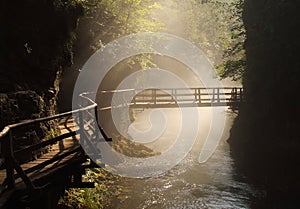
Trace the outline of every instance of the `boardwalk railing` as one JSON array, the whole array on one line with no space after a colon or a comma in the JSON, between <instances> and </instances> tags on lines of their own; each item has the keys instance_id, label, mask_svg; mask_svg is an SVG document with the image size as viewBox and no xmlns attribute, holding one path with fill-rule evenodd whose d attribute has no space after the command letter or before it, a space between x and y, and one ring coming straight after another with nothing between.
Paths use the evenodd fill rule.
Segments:
<instances>
[{"instance_id":1,"label":"boardwalk railing","mask_svg":"<svg viewBox=\"0 0 300 209\"><path fill-rule=\"evenodd\" d=\"M5 170L5 176L0 177L1 180L5 180L1 184L2 190L9 190L15 188L16 183L24 182L28 190L36 189L33 181L33 177L35 173L39 173L40 170L54 163L59 163L64 159L69 158L67 157L77 153L77 157L83 159L84 154L78 142L74 137L79 134L87 136L97 133L96 128L98 125L96 119L89 113L92 111L97 111L97 105L85 95L80 95L81 99L85 101L85 105L76 110L59 114L53 116L30 120L6 126L0 133L1 157L2 164L1 166L1 170ZM14 133L31 129L33 125L48 123L52 121L57 124L57 122L64 125L67 131L58 135L46 139L38 143L19 148L16 148L15 144L22 144L22 138L16 139ZM59 144L59 151L52 157L40 159L35 165L26 166L27 162L20 162L16 156L21 156L25 153L32 153L37 150L46 149L51 149L51 145L55 144ZM74 143L64 144L64 141L73 137ZM71 130L67 125L70 121L75 123L74 127ZM41 154L40 156L36 156L36 158L43 157Z\"/></svg>"},{"instance_id":2,"label":"boardwalk railing","mask_svg":"<svg viewBox=\"0 0 300 209\"><path fill-rule=\"evenodd\" d=\"M106 96L106 98L112 97L113 94L117 94L118 99L114 100L110 108L116 108L124 106L129 106L133 108L157 108L184 107L193 107L198 106L198 107L221 106L237 106L243 102L243 87L230 87L216 88L210 87L212 88L176 88L154 89L137 90L135 89L117 90L105 91L101 91L102 98ZM132 100L128 102L128 98L132 98ZM109 107L104 106L102 109Z\"/></svg>"}]
</instances>

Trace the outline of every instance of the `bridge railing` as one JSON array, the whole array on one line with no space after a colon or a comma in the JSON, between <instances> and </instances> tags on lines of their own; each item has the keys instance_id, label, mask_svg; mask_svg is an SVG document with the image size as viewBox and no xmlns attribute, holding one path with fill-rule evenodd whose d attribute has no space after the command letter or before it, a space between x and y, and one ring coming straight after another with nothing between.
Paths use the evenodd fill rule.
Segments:
<instances>
[{"instance_id":1,"label":"bridge railing","mask_svg":"<svg viewBox=\"0 0 300 209\"><path fill-rule=\"evenodd\" d=\"M79 124L80 128L80 143L84 148L85 153L92 159L96 161L100 160L99 151L96 147L97 147L99 142L108 141L112 141L112 139L107 136L103 129L99 124L98 115L98 105L94 107L96 108L87 109L79 113L79 118L78 116L77 124ZM94 102L89 96L93 96L97 93L92 92L88 92L80 95L79 102L79 108L83 108ZM100 164L97 161L98 165Z\"/></svg>"},{"instance_id":2,"label":"bridge railing","mask_svg":"<svg viewBox=\"0 0 300 209\"><path fill-rule=\"evenodd\" d=\"M135 89L117 90L105 91L101 91L101 95L108 99L106 101L111 101L113 94L118 94L117 104L112 103L109 108L116 108L125 106L138 107L164 107L187 106L191 105L198 106L231 106L237 105L243 101L243 87L221 87L223 88L215 87L210 87L208 88L181 88L147 89L141 90ZM125 100L127 99L122 100L122 95L126 97L132 97L131 101ZM107 108L106 106L101 109Z\"/></svg>"},{"instance_id":3,"label":"bridge railing","mask_svg":"<svg viewBox=\"0 0 300 209\"><path fill-rule=\"evenodd\" d=\"M94 124L89 123L83 124L87 121L87 116L90 111L97 111L97 104L84 95L80 95L81 99L85 102L79 109L47 117L24 121L6 126L0 133L1 159L2 163L0 170L5 170L5 179L1 186L2 190L11 189L15 187L17 179L20 179L24 182L28 189L34 189L35 187L28 175L44 167L60 160L70 155L81 151L80 146L62 153L54 157L32 167L26 169L21 166L27 162L22 162L15 156L21 156L25 153L32 153L38 150L45 149L59 142L63 150L63 140L70 137L74 137L79 133L82 135L94 134L90 132L92 126L99 126L97 125L95 119ZM64 124L64 125L68 130L67 124L73 116L75 116L74 120L78 129L73 130L69 129L67 133L59 134L52 136L37 143L16 148L16 144L22 144L22 140L26 139L26 136L20 137L16 140L15 133L32 129L32 126L39 124L45 124L52 121L55 125L59 122ZM95 127L92 129L95 130Z\"/></svg>"}]
</instances>

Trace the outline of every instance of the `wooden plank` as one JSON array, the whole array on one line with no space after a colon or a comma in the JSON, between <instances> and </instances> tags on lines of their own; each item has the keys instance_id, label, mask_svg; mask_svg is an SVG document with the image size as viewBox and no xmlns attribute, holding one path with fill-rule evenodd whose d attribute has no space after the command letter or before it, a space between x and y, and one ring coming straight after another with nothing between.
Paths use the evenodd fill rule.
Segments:
<instances>
[{"instance_id":1,"label":"wooden plank","mask_svg":"<svg viewBox=\"0 0 300 209\"><path fill-rule=\"evenodd\" d=\"M71 131L73 132L66 133L52 139L47 140L34 145L28 146L20 150L14 152L15 155L19 154L26 151L32 151L43 148L47 146L55 144L55 143L64 139L68 137L74 136L77 135L76 131Z\"/></svg>"},{"instance_id":2,"label":"wooden plank","mask_svg":"<svg viewBox=\"0 0 300 209\"><path fill-rule=\"evenodd\" d=\"M46 153L37 159L33 161L31 161L21 165L21 168L25 170L31 169L35 167L36 169L38 164L40 164L44 165L46 161L51 162L50 160L53 158L63 154L75 146L78 146L79 142L73 140L75 139L71 137L76 135L75 131L69 132L71 131L67 130L64 124L60 124L60 125L61 132L67 132L60 135L61 136L55 138L48 141L45 141L35 145L30 146L24 149L18 151L15 153L20 153L27 150L34 150L45 146L52 145L50 148L50 152ZM1 170L0 173L0 182L3 182L6 177L6 175L5 170ZM56 143L60 140L63 140L64 150L60 150L59 143ZM73 120L70 120L68 124L73 124ZM72 127L66 127L74 130L75 125ZM14 176L18 178L19 176L15 174L17 173L14 171L15 175Z\"/></svg>"},{"instance_id":3,"label":"wooden plank","mask_svg":"<svg viewBox=\"0 0 300 209\"><path fill-rule=\"evenodd\" d=\"M79 151L81 148L78 146L77 148L71 149L59 154L60 155L55 155L52 157L48 159L45 159L45 161L40 161L40 162L36 164L37 163L27 163L26 166L27 167L26 170L23 164L22 167L23 169L24 167L24 173L30 176L30 173L32 173L38 170L41 172L41 170L45 169L49 166L53 165L56 161L61 160L64 158L68 159L66 157ZM18 174L14 177L16 178L19 178L20 176ZM60 163L61 162L57 163L60 164ZM33 162L35 162L34 160Z\"/></svg>"}]
</instances>

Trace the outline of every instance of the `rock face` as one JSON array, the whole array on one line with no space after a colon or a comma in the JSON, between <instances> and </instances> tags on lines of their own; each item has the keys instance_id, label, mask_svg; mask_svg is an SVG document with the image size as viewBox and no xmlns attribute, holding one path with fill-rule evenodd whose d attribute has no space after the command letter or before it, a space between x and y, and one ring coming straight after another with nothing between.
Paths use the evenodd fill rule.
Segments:
<instances>
[{"instance_id":1,"label":"rock face","mask_svg":"<svg viewBox=\"0 0 300 209\"><path fill-rule=\"evenodd\" d=\"M2 94L0 95L1 115L2 118L1 123L1 127L2 127L9 122L19 122L17 121L33 118L38 118L42 116L48 114L44 112L45 107L45 103L42 97L37 94L36 92L28 90L29 91L20 91L8 94Z\"/></svg>"},{"instance_id":2,"label":"rock face","mask_svg":"<svg viewBox=\"0 0 300 209\"><path fill-rule=\"evenodd\" d=\"M1 16L0 20L3 27L0 39L0 87L1 127L9 123L16 122L24 119L33 118L50 115L55 113L56 99L59 89L60 76L64 66L72 64L72 46L75 39L75 35L74 31L76 27L78 19L83 13L83 5L75 0L52 0L48 1L34 0L25 0L17 3L17 6L14 2L7 0L3 0L0 11Z\"/></svg>"},{"instance_id":3,"label":"rock face","mask_svg":"<svg viewBox=\"0 0 300 209\"><path fill-rule=\"evenodd\" d=\"M300 122L299 101L295 99L299 93L300 84L299 80L300 76L300 64L299 60L300 42L300 31L297 29L300 24L300 2L295 0L288 1L276 0L257 1L253 0L245 0L244 11L244 21L247 33L246 47L247 63L247 69L244 79L244 84L246 104L242 107L233 127L230 140L233 155L236 159L238 166L249 176L256 181L264 184L271 188L270 191L276 191L280 194L299 194L298 189L300 185L299 177L300 170L296 168L300 162L299 152L300 148L300 132L298 131ZM288 208L289 203L284 208Z\"/></svg>"},{"instance_id":4,"label":"rock face","mask_svg":"<svg viewBox=\"0 0 300 209\"><path fill-rule=\"evenodd\" d=\"M76 37L74 31L76 28L78 19L83 13L83 7L81 1L73 0L27 0L15 2L8 0L3 0L1 4L0 12L1 16L0 20L2 27L0 37L0 129L9 124L18 122L27 119L33 119L52 115L56 113L57 99L61 77L62 69L66 66L71 65L73 56L72 47ZM16 140L15 147L22 147L34 143L43 138L49 130L55 128L55 123L39 125L31 130L19 130L14 132L15 139L22 137L25 139L20 140ZM21 137L20 132L26 132Z\"/></svg>"},{"instance_id":5,"label":"rock face","mask_svg":"<svg viewBox=\"0 0 300 209\"><path fill-rule=\"evenodd\" d=\"M4 94L0 94L0 103L1 119L0 126L3 127L7 124L12 123L16 123L20 121L25 120L39 118L55 114L56 100L56 94L51 95L51 97L43 96L38 95L35 91L28 90L26 91L20 91ZM45 122L40 124L36 124L22 128L15 129L13 132L14 141L13 139L14 150L18 150L23 148L29 145L37 143L42 140L44 140L51 131L58 128L54 120L49 122ZM41 151L34 152L22 153L22 156L15 156L21 162L31 160L37 155L38 155L47 150L39 150Z\"/></svg>"}]
</instances>

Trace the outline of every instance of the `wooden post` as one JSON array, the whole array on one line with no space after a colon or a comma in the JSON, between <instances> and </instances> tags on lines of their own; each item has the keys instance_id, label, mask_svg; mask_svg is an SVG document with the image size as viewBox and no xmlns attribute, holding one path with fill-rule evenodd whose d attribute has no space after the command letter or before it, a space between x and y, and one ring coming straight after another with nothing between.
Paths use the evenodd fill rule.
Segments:
<instances>
[{"instance_id":1,"label":"wooden post","mask_svg":"<svg viewBox=\"0 0 300 209\"><path fill-rule=\"evenodd\" d=\"M9 135L3 143L4 143L4 145L2 151L4 155L5 160L6 174L8 189L13 189L15 186L14 169L15 169L26 185L28 189L33 190L34 188L34 186L28 177L24 172L20 166L17 161L14 157L13 148L13 142L12 144L13 138L12 131L10 130L8 134L10 134Z\"/></svg>"},{"instance_id":2,"label":"wooden post","mask_svg":"<svg viewBox=\"0 0 300 209\"><path fill-rule=\"evenodd\" d=\"M220 88L217 88L217 102L220 103Z\"/></svg>"},{"instance_id":3,"label":"wooden post","mask_svg":"<svg viewBox=\"0 0 300 209\"><path fill-rule=\"evenodd\" d=\"M201 101L201 90L202 89L198 88L198 94L199 104L203 103Z\"/></svg>"},{"instance_id":4,"label":"wooden post","mask_svg":"<svg viewBox=\"0 0 300 209\"><path fill-rule=\"evenodd\" d=\"M80 143L84 143L84 136L85 138L84 133L85 130L84 129L83 114L83 111L80 111L79 114L79 125L78 123L79 127L80 139Z\"/></svg>"},{"instance_id":5,"label":"wooden post","mask_svg":"<svg viewBox=\"0 0 300 209\"><path fill-rule=\"evenodd\" d=\"M235 87L234 86L232 98L233 101L231 102L237 102L237 88Z\"/></svg>"},{"instance_id":6,"label":"wooden post","mask_svg":"<svg viewBox=\"0 0 300 209\"><path fill-rule=\"evenodd\" d=\"M175 98L174 100L175 96L175 89L172 89L171 92L171 104L174 103L175 103Z\"/></svg>"},{"instance_id":7,"label":"wooden post","mask_svg":"<svg viewBox=\"0 0 300 209\"><path fill-rule=\"evenodd\" d=\"M99 134L98 129L99 131L98 118L98 107L97 105L94 109L95 118L94 119L95 133L94 132L95 136L96 141L99 137Z\"/></svg>"},{"instance_id":8,"label":"wooden post","mask_svg":"<svg viewBox=\"0 0 300 209\"><path fill-rule=\"evenodd\" d=\"M157 104L157 89L155 89L155 104Z\"/></svg>"},{"instance_id":9,"label":"wooden post","mask_svg":"<svg viewBox=\"0 0 300 209\"><path fill-rule=\"evenodd\" d=\"M136 104L136 96L138 95L134 95L133 98L133 102L135 106Z\"/></svg>"},{"instance_id":10,"label":"wooden post","mask_svg":"<svg viewBox=\"0 0 300 209\"><path fill-rule=\"evenodd\" d=\"M243 89L241 88L239 89L240 93L239 91L240 95L240 102L243 102Z\"/></svg>"},{"instance_id":11,"label":"wooden post","mask_svg":"<svg viewBox=\"0 0 300 209\"><path fill-rule=\"evenodd\" d=\"M79 170L78 168L77 173L76 171L73 175L73 181L75 185L79 186L82 182L82 174L83 174L80 168Z\"/></svg>"},{"instance_id":12,"label":"wooden post","mask_svg":"<svg viewBox=\"0 0 300 209\"><path fill-rule=\"evenodd\" d=\"M12 158L13 165L15 169L27 187L27 189L31 190L31 191L35 189L35 188L33 184L29 178L23 170L17 161L14 157L13 155Z\"/></svg>"},{"instance_id":13,"label":"wooden post","mask_svg":"<svg viewBox=\"0 0 300 209\"><path fill-rule=\"evenodd\" d=\"M4 156L6 172L7 183L8 185L8 189L11 189L15 187L14 171L13 155L12 137L12 131L9 131L8 135L4 141L3 140L2 148L2 152Z\"/></svg>"},{"instance_id":14,"label":"wooden post","mask_svg":"<svg viewBox=\"0 0 300 209\"><path fill-rule=\"evenodd\" d=\"M157 94L156 89L153 89L152 91L153 103L156 105L157 104L157 100L156 96Z\"/></svg>"}]
</instances>

